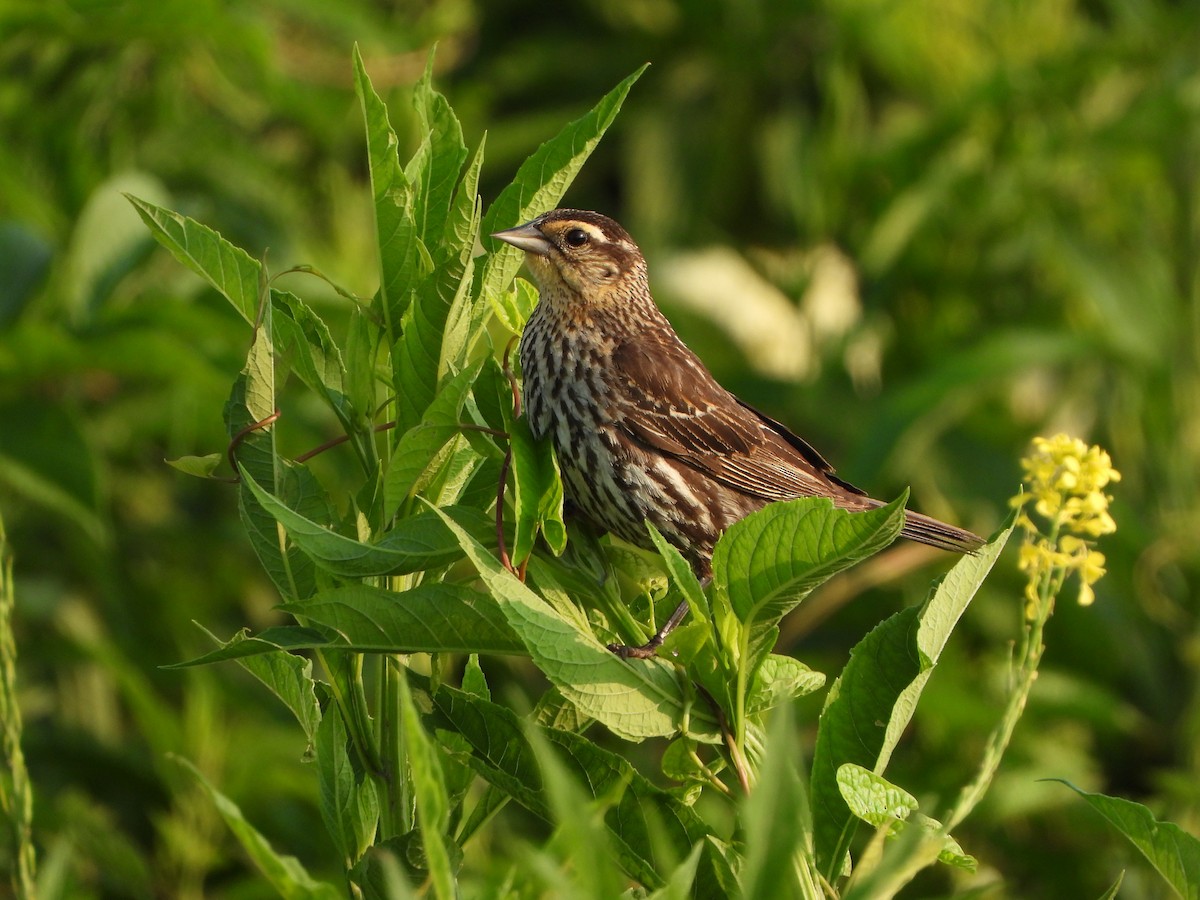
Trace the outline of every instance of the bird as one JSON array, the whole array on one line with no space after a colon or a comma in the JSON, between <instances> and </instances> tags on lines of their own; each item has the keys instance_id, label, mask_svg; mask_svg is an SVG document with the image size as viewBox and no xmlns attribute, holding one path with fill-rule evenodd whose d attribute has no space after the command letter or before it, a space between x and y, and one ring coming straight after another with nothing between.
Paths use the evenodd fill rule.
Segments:
<instances>
[{"instance_id":1,"label":"bird","mask_svg":"<svg viewBox=\"0 0 1200 900\"><path fill-rule=\"evenodd\" d=\"M841 478L811 444L721 386L696 354L681 340L652 297L645 258L627 231L613 219L593 211L559 208L491 236L522 250L540 294L519 342L523 412L535 439L552 441L566 497L593 525L641 548L654 548L644 521L648 521L683 555L703 584L712 578L711 558L717 540L733 523L775 501L822 496L847 511L863 511L885 505ZM985 543L977 534L906 509L902 537L949 551L968 554ZM609 645L622 658L650 658L689 609L684 602L644 646Z\"/></svg>"}]
</instances>

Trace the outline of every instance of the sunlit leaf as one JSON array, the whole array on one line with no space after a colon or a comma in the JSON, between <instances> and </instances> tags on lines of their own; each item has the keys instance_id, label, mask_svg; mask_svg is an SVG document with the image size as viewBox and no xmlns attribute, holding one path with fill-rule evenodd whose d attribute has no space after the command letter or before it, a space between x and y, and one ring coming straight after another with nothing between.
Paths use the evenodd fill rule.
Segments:
<instances>
[{"instance_id":1,"label":"sunlit leaf","mask_svg":"<svg viewBox=\"0 0 1200 900\"><path fill-rule=\"evenodd\" d=\"M482 231L486 234L516 225L552 208L557 203L616 117L629 91L647 66L642 66L616 86L586 115L568 125L554 137L545 143L523 163L512 183L502 191L483 217ZM500 243L492 243L495 248L480 275L480 296L487 298L505 289L521 265L523 255L519 249Z\"/></svg>"},{"instance_id":2,"label":"sunlit leaf","mask_svg":"<svg viewBox=\"0 0 1200 900\"><path fill-rule=\"evenodd\" d=\"M589 634L555 612L551 606L508 571L446 511L438 510L508 619L510 626L522 639L539 668L580 711L600 721L617 734L631 740L671 734L680 728L686 701L668 665L651 659L631 664L616 657ZM704 720L697 709L690 710L697 726Z\"/></svg>"}]
</instances>

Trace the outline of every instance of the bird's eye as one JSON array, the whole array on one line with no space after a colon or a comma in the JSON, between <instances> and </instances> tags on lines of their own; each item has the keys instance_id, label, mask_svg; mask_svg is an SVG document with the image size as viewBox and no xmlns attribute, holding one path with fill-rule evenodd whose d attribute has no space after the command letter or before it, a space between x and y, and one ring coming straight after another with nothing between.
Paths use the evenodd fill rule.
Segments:
<instances>
[{"instance_id":1,"label":"bird's eye","mask_svg":"<svg viewBox=\"0 0 1200 900\"><path fill-rule=\"evenodd\" d=\"M568 245L575 248L583 247L589 240L589 236L587 232L579 228L574 228L565 233L565 240Z\"/></svg>"}]
</instances>

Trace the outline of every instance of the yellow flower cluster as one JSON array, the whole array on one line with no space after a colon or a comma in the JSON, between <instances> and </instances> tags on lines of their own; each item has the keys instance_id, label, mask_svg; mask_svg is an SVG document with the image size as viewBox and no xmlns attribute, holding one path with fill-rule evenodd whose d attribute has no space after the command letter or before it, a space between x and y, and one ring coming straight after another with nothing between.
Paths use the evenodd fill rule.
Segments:
<instances>
[{"instance_id":1,"label":"yellow flower cluster","mask_svg":"<svg viewBox=\"0 0 1200 900\"><path fill-rule=\"evenodd\" d=\"M1113 468L1108 453L1098 446L1088 446L1082 440L1059 434L1051 438L1035 437L1031 453L1021 461L1028 480L1028 492L1013 498L1014 505L1021 509L1018 521L1028 532L1018 565L1030 578L1025 592L1031 604L1038 603L1043 584L1060 583L1072 570L1080 575L1079 603L1088 606L1094 599L1093 586L1105 572L1103 555L1091 548L1088 539L1115 532L1116 525L1108 510L1111 497L1103 492L1107 485L1120 480L1120 473ZM1050 523L1049 536L1043 536L1024 508L1031 500L1035 511Z\"/></svg>"}]
</instances>

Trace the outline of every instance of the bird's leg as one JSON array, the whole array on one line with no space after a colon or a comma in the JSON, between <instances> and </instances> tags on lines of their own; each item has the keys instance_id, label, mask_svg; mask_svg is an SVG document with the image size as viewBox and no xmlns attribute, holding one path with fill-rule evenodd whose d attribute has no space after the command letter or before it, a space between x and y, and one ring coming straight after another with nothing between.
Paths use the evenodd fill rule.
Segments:
<instances>
[{"instance_id":1,"label":"bird's leg","mask_svg":"<svg viewBox=\"0 0 1200 900\"><path fill-rule=\"evenodd\" d=\"M654 656L668 634L681 624L689 611L689 604L685 599L677 607L671 615L650 640L641 646L633 647L612 643L606 648L623 659L645 659ZM711 571L706 561L697 564L702 589L706 589L711 581Z\"/></svg>"},{"instance_id":2,"label":"bird's leg","mask_svg":"<svg viewBox=\"0 0 1200 900\"><path fill-rule=\"evenodd\" d=\"M689 605L686 600L681 602L672 614L653 636L644 645L633 647L614 643L608 645L607 649L623 659L646 659L654 656L658 648L663 642L667 635L681 623L689 611Z\"/></svg>"}]
</instances>

